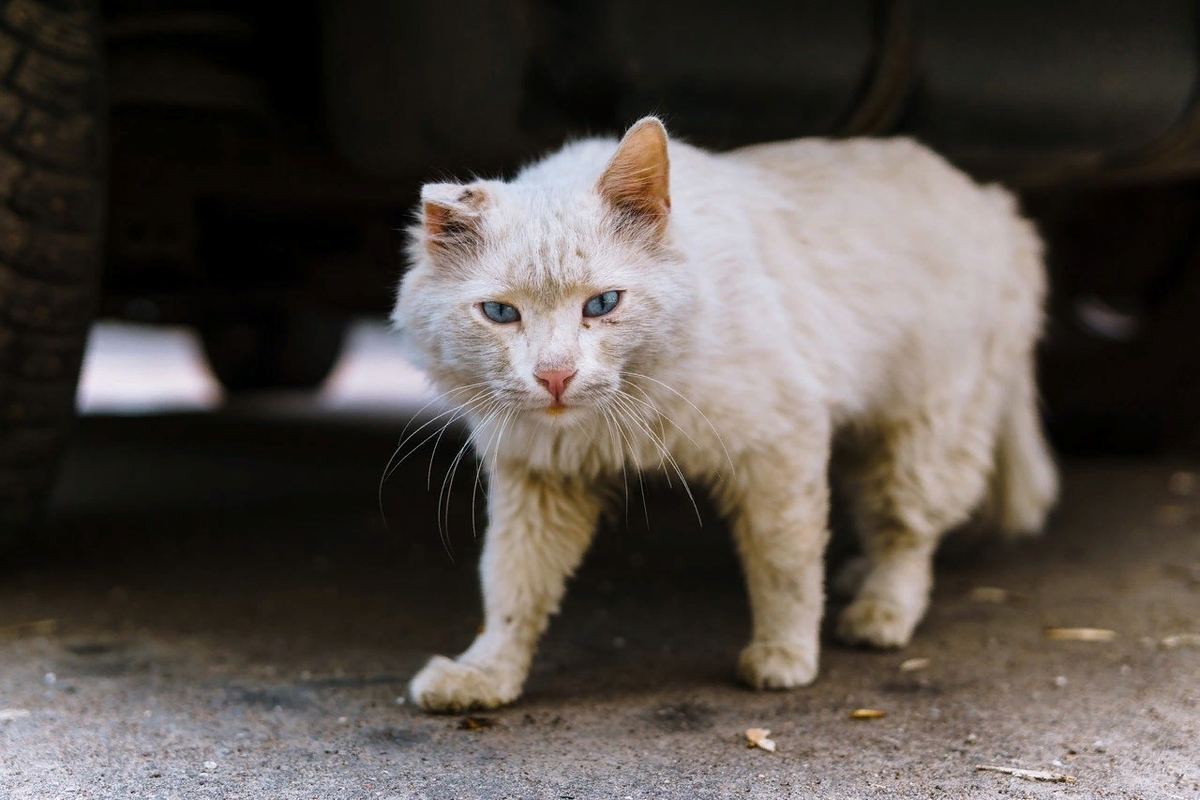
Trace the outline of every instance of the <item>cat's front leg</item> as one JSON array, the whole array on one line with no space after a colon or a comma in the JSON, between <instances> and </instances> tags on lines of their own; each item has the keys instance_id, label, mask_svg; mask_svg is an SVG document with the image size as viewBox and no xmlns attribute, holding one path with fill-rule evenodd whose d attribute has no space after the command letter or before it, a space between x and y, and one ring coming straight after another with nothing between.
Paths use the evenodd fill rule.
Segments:
<instances>
[{"instance_id":1,"label":"cat's front leg","mask_svg":"<svg viewBox=\"0 0 1200 800\"><path fill-rule=\"evenodd\" d=\"M786 689L810 684L817 676L819 657L819 629L824 607L823 560L828 538L828 490L826 474L826 442L793 442L791 446L756 454L738 467L733 495L734 535L743 566L752 615L752 637L739 658L738 675L746 684L759 689Z\"/></svg>"},{"instance_id":2,"label":"cat's front leg","mask_svg":"<svg viewBox=\"0 0 1200 800\"><path fill-rule=\"evenodd\" d=\"M600 495L579 479L530 472L512 463L496 466L491 476L489 496L489 523L480 567L484 604L484 628L469 649L456 659L435 656L410 683L410 695L424 710L453 712L473 708L491 708L511 702L520 695L537 642L548 623L549 616L557 612L568 578L577 568L593 536L600 509Z\"/></svg>"}]
</instances>

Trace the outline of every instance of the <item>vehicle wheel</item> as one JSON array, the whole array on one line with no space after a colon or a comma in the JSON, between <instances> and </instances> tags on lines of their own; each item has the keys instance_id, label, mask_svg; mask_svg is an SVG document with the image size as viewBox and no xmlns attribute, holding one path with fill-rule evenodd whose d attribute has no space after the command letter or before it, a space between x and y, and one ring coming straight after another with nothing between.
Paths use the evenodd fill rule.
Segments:
<instances>
[{"instance_id":1,"label":"vehicle wheel","mask_svg":"<svg viewBox=\"0 0 1200 800\"><path fill-rule=\"evenodd\" d=\"M14 542L41 513L73 415L75 393L83 347L98 300L104 200L104 159L98 3L88 0L0 0L0 547Z\"/></svg>"},{"instance_id":2,"label":"vehicle wheel","mask_svg":"<svg viewBox=\"0 0 1200 800\"><path fill-rule=\"evenodd\" d=\"M226 312L201 324L201 335L211 368L224 387L232 393L272 389L316 389L326 379L336 364L343 348L346 328L345 320L335 316L323 316L317 313L277 309L256 309L236 314Z\"/></svg>"}]
</instances>

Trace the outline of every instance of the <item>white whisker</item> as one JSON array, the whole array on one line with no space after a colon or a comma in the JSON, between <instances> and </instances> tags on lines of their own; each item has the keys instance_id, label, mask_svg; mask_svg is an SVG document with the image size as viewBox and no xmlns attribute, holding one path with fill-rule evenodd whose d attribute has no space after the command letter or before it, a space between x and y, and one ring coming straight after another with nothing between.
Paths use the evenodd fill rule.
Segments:
<instances>
[{"instance_id":1,"label":"white whisker","mask_svg":"<svg viewBox=\"0 0 1200 800\"><path fill-rule=\"evenodd\" d=\"M444 411L424 423L403 439L389 460L388 465L381 477L377 492L377 498L381 514L386 529L390 530L383 507L383 488L385 483L406 460L426 443L443 432L449 426L468 413L472 404L481 401L488 401L489 397L474 397L468 399L463 405ZM420 433L420 431L447 415L451 416L439 429L412 447L396 461L396 456L406 443Z\"/></svg>"},{"instance_id":2,"label":"white whisker","mask_svg":"<svg viewBox=\"0 0 1200 800\"><path fill-rule=\"evenodd\" d=\"M723 450L731 469L731 474L736 475L736 467L723 439L707 415L681 392L659 380L639 373L623 370L620 374L650 381L673 393L690 406L705 422L713 433Z\"/></svg>"},{"instance_id":3,"label":"white whisker","mask_svg":"<svg viewBox=\"0 0 1200 800\"><path fill-rule=\"evenodd\" d=\"M449 535L449 514L453 480L460 462L473 443L472 438L468 437L456 454L448 468L438 495L438 523L439 535L442 539L448 553L453 558ZM483 419L477 427L483 427L505 410L499 403L493 403ZM443 504L443 495L445 499Z\"/></svg>"},{"instance_id":4,"label":"white whisker","mask_svg":"<svg viewBox=\"0 0 1200 800\"><path fill-rule=\"evenodd\" d=\"M669 451L662 439L654 434L652 429L634 415L631 411L636 411L621 395L617 395L612 398L618 408L624 408L634 423L639 425L646 434L651 438L651 442L659 449L660 453L675 471L688 497L692 504L700 526L703 527L703 520L697 502L682 470Z\"/></svg>"},{"instance_id":5,"label":"white whisker","mask_svg":"<svg viewBox=\"0 0 1200 800\"><path fill-rule=\"evenodd\" d=\"M497 393L490 390L484 402L478 409L472 410L467 404L462 407L464 413L455 417L440 429L438 433L431 452L429 466L427 472L427 481L426 492L431 490L432 471L437 449L444 433L452 422L476 411L480 414L486 415L499 405L500 401L496 399Z\"/></svg>"},{"instance_id":6,"label":"white whisker","mask_svg":"<svg viewBox=\"0 0 1200 800\"><path fill-rule=\"evenodd\" d=\"M646 408L658 418L666 421L673 425L697 450L702 449L692 436L682 427L658 408L647 395L647 401L643 401L619 389L618 388L617 393L624 398L640 405ZM645 395L645 391L633 384L631 384Z\"/></svg>"},{"instance_id":7,"label":"white whisker","mask_svg":"<svg viewBox=\"0 0 1200 800\"><path fill-rule=\"evenodd\" d=\"M627 528L629 523L629 491L624 449L620 440L616 438L610 412L606 409L601 409L604 419L606 427L614 443L621 466L622 480L624 491L625 520Z\"/></svg>"},{"instance_id":8,"label":"white whisker","mask_svg":"<svg viewBox=\"0 0 1200 800\"><path fill-rule=\"evenodd\" d=\"M392 463L403 447L408 429L419 417L422 412L431 405L453 394L484 386L486 382L477 382L449 390L441 393L417 410L406 424L399 437L397 445L390 456L381 476L377 489L377 501L386 530L388 527L383 505L383 489L386 481L392 473ZM438 415L428 422L432 422L442 415Z\"/></svg>"},{"instance_id":9,"label":"white whisker","mask_svg":"<svg viewBox=\"0 0 1200 800\"><path fill-rule=\"evenodd\" d=\"M479 455L479 459L472 489L471 517L472 521L472 531L473 539L477 539L477 512L476 499L479 488L481 472L488 457L487 452L491 447L491 437L483 453ZM495 453L494 458L498 458L503 437L505 430L516 414L516 409L509 408L497 427L493 429L493 435L496 440Z\"/></svg>"}]
</instances>

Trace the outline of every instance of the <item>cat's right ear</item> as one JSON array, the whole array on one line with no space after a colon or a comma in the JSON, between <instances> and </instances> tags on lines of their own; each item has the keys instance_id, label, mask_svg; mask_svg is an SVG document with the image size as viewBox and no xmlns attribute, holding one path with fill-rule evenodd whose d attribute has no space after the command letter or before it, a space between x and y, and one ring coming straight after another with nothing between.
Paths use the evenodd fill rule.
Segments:
<instances>
[{"instance_id":1,"label":"cat's right ear","mask_svg":"<svg viewBox=\"0 0 1200 800\"><path fill-rule=\"evenodd\" d=\"M595 188L609 206L627 218L637 222L658 236L665 230L670 210L668 140L667 133L661 121L654 117L646 117L633 125L623 138Z\"/></svg>"},{"instance_id":2,"label":"cat's right ear","mask_svg":"<svg viewBox=\"0 0 1200 800\"><path fill-rule=\"evenodd\" d=\"M446 183L434 183L423 186L421 192L420 222L426 248L432 254L449 249L461 250L473 248L480 240L482 213L488 198L483 188Z\"/></svg>"}]
</instances>

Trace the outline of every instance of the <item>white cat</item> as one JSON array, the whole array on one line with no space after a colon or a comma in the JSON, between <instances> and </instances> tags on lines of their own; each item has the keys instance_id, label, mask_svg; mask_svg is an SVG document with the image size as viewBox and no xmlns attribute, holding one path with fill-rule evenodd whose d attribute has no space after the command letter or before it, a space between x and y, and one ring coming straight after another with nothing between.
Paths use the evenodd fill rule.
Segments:
<instances>
[{"instance_id":1,"label":"white cat","mask_svg":"<svg viewBox=\"0 0 1200 800\"><path fill-rule=\"evenodd\" d=\"M753 687L782 689L810 684L817 674L828 504L827 467L837 433L839 463L853 483L856 519L870 564L856 598L841 616L837 632L846 641L890 648L907 644L929 601L932 558L940 537L983 505L1009 534L1036 534L1056 496L1057 477L1037 420L1033 357L1046 287L1040 239L1006 190L978 185L925 148L909 140L799 140L713 154L669 139L660 121L646 117L618 143L600 138L575 143L522 171L513 181L426 185L394 316L409 353L448 397L463 406L489 481L489 521L481 566L486 626L458 659L434 657L412 681L410 694L424 709L445 711L502 705L519 697L539 638L588 546L608 492L634 470L662 470L708 486L732 524L745 575L753 618L751 639L739 659L739 676Z\"/></svg>"}]
</instances>

